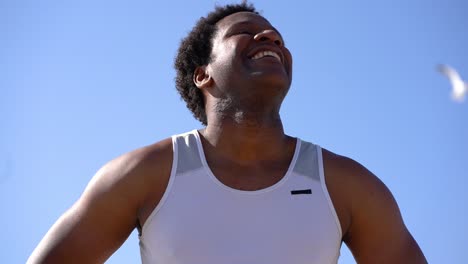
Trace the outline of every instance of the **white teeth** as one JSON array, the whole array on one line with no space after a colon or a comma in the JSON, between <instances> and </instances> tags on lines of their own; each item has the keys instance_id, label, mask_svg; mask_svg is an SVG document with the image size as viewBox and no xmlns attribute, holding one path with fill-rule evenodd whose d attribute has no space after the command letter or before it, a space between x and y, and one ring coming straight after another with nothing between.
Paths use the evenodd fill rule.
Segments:
<instances>
[{"instance_id":1,"label":"white teeth","mask_svg":"<svg viewBox=\"0 0 468 264\"><path fill-rule=\"evenodd\" d=\"M280 56L276 53L272 51L261 51L257 53L251 58L255 60L262 58L266 56L270 56L274 57L280 61L281 63L281 59Z\"/></svg>"}]
</instances>

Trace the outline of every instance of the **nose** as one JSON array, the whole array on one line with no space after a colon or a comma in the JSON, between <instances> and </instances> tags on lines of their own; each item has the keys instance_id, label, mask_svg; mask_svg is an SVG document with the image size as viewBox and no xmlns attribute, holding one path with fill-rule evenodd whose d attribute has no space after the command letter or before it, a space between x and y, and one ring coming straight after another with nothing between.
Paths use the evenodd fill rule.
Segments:
<instances>
[{"instance_id":1,"label":"nose","mask_svg":"<svg viewBox=\"0 0 468 264\"><path fill-rule=\"evenodd\" d=\"M264 30L258 33L254 36L254 40L259 41L270 41L275 43L276 45L281 46L284 44L282 39L278 32L272 29L266 29L268 30Z\"/></svg>"}]
</instances>

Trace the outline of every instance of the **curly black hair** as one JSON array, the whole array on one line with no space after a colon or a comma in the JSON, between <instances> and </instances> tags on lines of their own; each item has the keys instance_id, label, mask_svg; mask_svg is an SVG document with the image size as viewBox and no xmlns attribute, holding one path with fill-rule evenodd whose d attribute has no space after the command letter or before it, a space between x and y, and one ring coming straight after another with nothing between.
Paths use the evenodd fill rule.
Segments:
<instances>
[{"instance_id":1,"label":"curly black hair","mask_svg":"<svg viewBox=\"0 0 468 264\"><path fill-rule=\"evenodd\" d=\"M233 4L222 6L215 6L215 10L211 12L205 17L201 17L186 37L182 39L178 51L174 64L176 71L176 76L175 80L177 90L186 104L189 110L193 113L194 117L200 121L203 125L207 125L207 118L205 110L204 99L201 90L197 88L193 81L193 77L195 69L200 66L206 65L211 61L212 39L216 32L216 23L225 17L238 12L250 12L259 14L253 5L244 1L239 4Z\"/></svg>"}]
</instances>

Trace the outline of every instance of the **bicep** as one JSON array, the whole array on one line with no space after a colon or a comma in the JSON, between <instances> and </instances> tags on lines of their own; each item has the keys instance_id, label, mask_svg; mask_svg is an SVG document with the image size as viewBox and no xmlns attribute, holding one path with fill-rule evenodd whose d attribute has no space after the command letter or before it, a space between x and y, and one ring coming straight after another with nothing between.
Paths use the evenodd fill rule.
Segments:
<instances>
[{"instance_id":1,"label":"bicep","mask_svg":"<svg viewBox=\"0 0 468 264\"><path fill-rule=\"evenodd\" d=\"M78 201L64 214L58 219L40 243L31 256L28 263L103 263L126 239L135 227L137 205L136 198L131 191L132 181L125 175L116 175L115 171L111 169L98 173L92 180Z\"/></svg>"},{"instance_id":2,"label":"bicep","mask_svg":"<svg viewBox=\"0 0 468 264\"><path fill-rule=\"evenodd\" d=\"M359 166L356 170L358 179L354 188L355 197L353 198L351 218L351 222L346 239L346 243L359 263L426 263L425 259L419 247L407 229L404 223L398 206L393 196L387 187L375 176L363 167Z\"/></svg>"}]
</instances>

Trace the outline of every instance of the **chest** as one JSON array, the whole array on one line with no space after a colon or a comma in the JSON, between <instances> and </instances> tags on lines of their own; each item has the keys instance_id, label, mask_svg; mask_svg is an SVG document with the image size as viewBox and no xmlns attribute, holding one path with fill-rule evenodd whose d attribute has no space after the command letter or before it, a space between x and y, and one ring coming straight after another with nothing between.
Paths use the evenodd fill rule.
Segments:
<instances>
[{"instance_id":1,"label":"chest","mask_svg":"<svg viewBox=\"0 0 468 264\"><path fill-rule=\"evenodd\" d=\"M226 163L208 162L210 170L215 178L224 185L234 189L246 191L254 191L264 189L274 185L280 181L286 175L289 165L288 163L280 164L282 163L262 164L255 166L242 166Z\"/></svg>"},{"instance_id":2,"label":"chest","mask_svg":"<svg viewBox=\"0 0 468 264\"><path fill-rule=\"evenodd\" d=\"M254 192L244 192L232 189L217 182L213 182L205 173L177 177L171 187L171 192L164 205L149 223L142 239L142 245L152 250L151 255L157 256L159 263L336 263L341 241L340 235L326 198L323 194L320 183L298 175L293 175L268 189ZM311 192L301 195L293 195L291 191L308 189Z\"/></svg>"}]
</instances>

